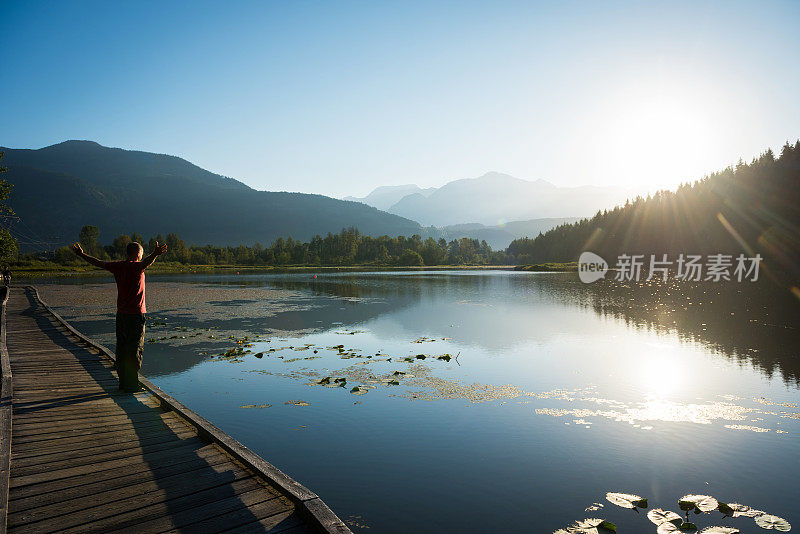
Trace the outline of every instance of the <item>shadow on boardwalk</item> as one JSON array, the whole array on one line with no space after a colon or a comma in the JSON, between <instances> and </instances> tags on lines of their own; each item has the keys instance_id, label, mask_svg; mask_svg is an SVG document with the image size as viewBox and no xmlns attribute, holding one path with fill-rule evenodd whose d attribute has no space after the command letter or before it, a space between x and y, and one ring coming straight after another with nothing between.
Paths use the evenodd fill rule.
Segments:
<instances>
[{"instance_id":1,"label":"shadow on boardwalk","mask_svg":"<svg viewBox=\"0 0 800 534\"><path fill-rule=\"evenodd\" d=\"M66 335L39 303L31 290L25 291L29 307L16 315L31 318L53 345L71 352L79 366L71 365L69 373L56 365L49 371L48 388L57 389L44 397L24 395L24 384L16 390L23 394L14 403L15 425L18 416L23 423L41 421L48 425L57 424L49 431L57 446L26 455L26 443L12 444L13 451L24 455L17 473L12 459L12 478L18 475L25 482L26 473L31 472L31 482L12 489L12 503L9 508L9 528L18 525L22 530L78 532L161 532L167 530L189 532L219 532L240 527L249 532L305 531L292 504L206 440L198 437L195 430L175 415L160 408L156 399L148 393L126 394L118 390L116 374L105 357L78 344ZM32 461L47 462L46 477L37 483L36 473L41 472L41 464L33 465Z\"/></svg>"}]
</instances>

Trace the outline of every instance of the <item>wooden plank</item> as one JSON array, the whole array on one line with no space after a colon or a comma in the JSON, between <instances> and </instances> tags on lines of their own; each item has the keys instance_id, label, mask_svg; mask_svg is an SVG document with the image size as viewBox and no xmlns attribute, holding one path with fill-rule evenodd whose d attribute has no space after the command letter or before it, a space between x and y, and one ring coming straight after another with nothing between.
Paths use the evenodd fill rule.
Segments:
<instances>
[{"instance_id":1,"label":"wooden plank","mask_svg":"<svg viewBox=\"0 0 800 534\"><path fill-rule=\"evenodd\" d=\"M135 515L123 518L125 527L118 530L117 534L136 534L143 531L158 532L177 528L228 513L237 511L270 500L275 500L284 505L286 510L293 509L291 503L286 500L266 494L259 488L248 489L241 487L235 487L236 495L226 496L222 498L217 494L196 494L184 499L169 501L172 505L167 513L162 513L145 521ZM100 532L94 530L88 532Z\"/></svg>"},{"instance_id":2,"label":"wooden plank","mask_svg":"<svg viewBox=\"0 0 800 534\"><path fill-rule=\"evenodd\" d=\"M16 349L14 352L15 357L19 358L19 357L31 354L38 354L67 352L81 356L98 356L97 352L94 352L85 347L76 346L74 350L66 349L62 347L44 348L38 347L31 349Z\"/></svg>"},{"instance_id":3,"label":"wooden plank","mask_svg":"<svg viewBox=\"0 0 800 534\"><path fill-rule=\"evenodd\" d=\"M9 525L16 525L39 522L48 519L63 519L70 514L78 512L91 513L93 518L98 518L117 513L121 513L141 507L149 503L154 504L169 498L175 498L185 495L230 484L235 481L251 478L252 474L240 468L227 469L228 465L224 464L220 466L208 466L203 470L177 474L155 481L147 481L96 494L90 499L75 499L71 501L39 506L18 512L11 512L8 517ZM68 518L60 525L64 527L70 525ZM80 524L81 519L77 519L76 524ZM75 518L82 518L79 514Z\"/></svg>"},{"instance_id":4,"label":"wooden plank","mask_svg":"<svg viewBox=\"0 0 800 534\"><path fill-rule=\"evenodd\" d=\"M9 487L13 488L66 478L115 469L128 465L148 463L152 460L169 457L175 454L185 453L196 454L203 450L193 443L180 445L181 451L170 450L148 454L146 459L140 454L118 459L81 466L48 471L35 474L17 477L12 474ZM204 446L213 449L213 444Z\"/></svg>"},{"instance_id":5,"label":"wooden plank","mask_svg":"<svg viewBox=\"0 0 800 534\"><path fill-rule=\"evenodd\" d=\"M237 526L233 528L221 530L217 532L228 534L263 534L267 532L271 534L283 533L288 534L307 534L317 531L309 529L306 525L303 517L295 510L278 513L251 523Z\"/></svg>"},{"instance_id":6,"label":"wooden plank","mask_svg":"<svg viewBox=\"0 0 800 534\"><path fill-rule=\"evenodd\" d=\"M94 418L112 417L119 416L127 416L134 417L139 414L150 413L154 411L159 412L164 411L159 407L145 405L123 409L118 406L109 406L102 408L96 407L89 413L85 414L81 412L62 412L56 413L50 410L35 411L24 413L15 413L14 418L15 424L24 424L31 423L35 424L40 422L57 421L90 420Z\"/></svg>"},{"instance_id":7,"label":"wooden plank","mask_svg":"<svg viewBox=\"0 0 800 534\"><path fill-rule=\"evenodd\" d=\"M177 528L169 531L174 533L189 530L194 534L215 534L226 528L242 526L263 519L280 515L284 518L289 517L296 511L289 501L276 498L246 506L230 512L181 525Z\"/></svg>"},{"instance_id":8,"label":"wooden plank","mask_svg":"<svg viewBox=\"0 0 800 534\"><path fill-rule=\"evenodd\" d=\"M48 388L84 388L88 386L101 386L111 390L118 380L108 368L100 371L86 369L76 370L69 372L62 372L58 370L47 372L20 372L15 370L15 383L19 384L23 393ZM89 372L93 374L83 374Z\"/></svg>"},{"instance_id":9,"label":"wooden plank","mask_svg":"<svg viewBox=\"0 0 800 534\"><path fill-rule=\"evenodd\" d=\"M92 427L72 427L69 425L63 425L57 429L52 429L44 430L27 428L19 432L15 432L14 438L16 443L25 444L32 442L47 440L51 440L79 436L91 436L96 437L108 432L112 432L129 429L133 426L129 421L121 421L123 422L108 425L103 427L96 428ZM155 428L167 430L171 428L165 419L159 418L151 421L146 421L138 424L132 429L137 432L142 431L149 431ZM171 414L164 414L165 418Z\"/></svg>"},{"instance_id":10,"label":"wooden plank","mask_svg":"<svg viewBox=\"0 0 800 534\"><path fill-rule=\"evenodd\" d=\"M63 447L54 448L49 451L38 450L36 454L29 454L25 456L12 450L12 459L15 469L39 463L45 463L82 457L92 457L97 454L115 451L122 451L139 447L144 448L164 443L176 442L198 435L192 430L187 430L171 434L158 434L148 439L135 438L128 441L109 444L96 445L88 447L82 445L67 449Z\"/></svg>"},{"instance_id":11,"label":"wooden plank","mask_svg":"<svg viewBox=\"0 0 800 534\"><path fill-rule=\"evenodd\" d=\"M319 497L305 502L305 508L319 523L324 532L328 532L342 534L352 534L351 530L347 526Z\"/></svg>"},{"instance_id":12,"label":"wooden plank","mask_svg":"<svg viewBox=\"0 0 800 534\"><path fill-rule=\"evenodd\" d=\"M37 461L24 464L20 462L15 462L12 477L21 477L49 471L96 464L101 462L138 456L146 458L153 453L190 446L198 446L206 442L191 433L190 435L182 439L175 439L147 445L141 445L130 447L117 447L112 450L100 451L95 451L90 455L62 457L48 459L36 458Z\"/></svg>"},{"instance_id":13,"label":"wooden plank","mask_svg":"<svg viewBox=\"0 0 800 534\"><path fill-rule=\"evenodd\" d=\"M152 406L144 404L136 405L130 405L122 407L116 403L107 404L89 403L80 406L87 406L86 412L87 418L81 417L81 411L73 410L67 410L68 406L63 406L47 408L22 412L14 411L14 420L20 424L29 423L46 423L50 421L68 421L87 420L99 417L130 416L134 416L140 413L164 412L159 406Z\"/></svg>"},{"instance_id":14,"label":"wooden plank","mask_svg":"<svg viewBox=\"0 0 800 534\"><path fill-rule=\"evenodd\" d=\"M146 439L165 434L158 428L139 432L129 428L113 432L109 432L93 437L90 435L82 435L68 438L64 438L52 440L45 440L28 443L20 450L29 451L51 450L60 446L67 450L76 447L84 447L129 441L133 439ZM18 444L16 442L13 447L16 448Z\"/></svg>"},{"instance_id":15,"label":"wooden plank","mask_svg":"<svg viewBox=\"0 0 800 534\"><path fill-rule=\"evenodd\" d=\"M182 517L181 511L193 509L188 515L196 515L201 510L219 510L228 511L248 505L235 495L231 496L233 492L249 491L244 494L249 496L251 501L262 502L273 497L266 493L254 477L237 480L224 486L222 492L219 486L186 494L176 498L164 499L163 495L151 493L126 503L120 503L122 511L113 506L107 506L82 511L67 515L45 522L45 532L54 529L65 534L74 533L93 533L104 534L112 530L123 530L132 527L133 532L156 532L147 522L164 517L169 522Z\"/></svg>"},{"instance_id":16,"label":"wooden plank","mask_svg":"<svg viewBox=\"0 0 800 534\"><path fill-rule=\"evenodd\" d=\"M67 419L59 417L47 418L38 418L32 421L23 419L15 421L15 428L20 429L34 428L45 429L62 426L85 427L100 426L105 424L126 421L134 424L141 421L148 421L167 413L157 408L151 408L148 410L137 414L121 413L113 414L103 413L91 414L95 417L80 417L72 419Z\"/></svg>"},{"instance_id":17,"label":"wooden plank","mask_svg":"<svg viewBox=\"0 0 800 534\"><path fill-rule=\"evenodd\" d=\"M136 428L129 425L121 425L100 431L95 431L91 429L86 429L74 431L54 432L22 436L15 436L14 446L19 445L22 449L59 442L63 440L65 444L78 442L86 444L100 442L107 436L137 436L142 437L156 434L173 432L179 428L180 423L161 421L143 423Z\"/></svg>"},{"instance_id":18,"label":"wooden plank","mask_svg":"<svg viewBox=\"0 0 800 534\"><path fill-rule=\"evenodd\" d=\"M107 493L138 484L148 482L157 483L162 479L179 474L186 474L200 471L212 467L219 469L230 464L229 458L222 453L202 459L198 458L160 467L152 470L138 470L118 477L101 480L93 480L83 484L66 487L60 490L41 493L22 498L15 498L10 501L9 512L15 512L68 501L91 502L95 494Z\"/></svg>"},{"instance_id":19,"label":"wooden plank","mask_svg":"<svg viewBox=\"0 0 800 534\"><path fill-rule=\"evenodd\" d=\"M41 394L29 396L24 400L14 401L14 405L15 411L19 409L29 409L37 407L48 406L56 407L60 406L64 406L68 403L73 404L92 402L100 404L126 403L131 404L137 400L141 401L144 396L140 397L113 389L110 391L106 391L99 393L82 393L53 395Z\"/></svg>"},{"instance_id":20,"label":"wooden plank","mask_svg":"<svg viewBox=\"0 0 800 534\"><path fill-rule=\"evenodd\" d=\"M124 481L123 486L128 481L143 477L147 480L151 477L155 479L177 472L187 472L196 468L230 462L230 458L218 449L206 454L190 456L171 456L147 462L148 469L143 470L141 464L133 464L115 469L93 473L89 481L84 477L79 476L16 488L11 495L11 503L30 497L37 496L41 499L53 499L57 501L65 500L60 497L73 492L79 496L91 494L97 492L99 487L115 487L117 481Z\"/></svg>"},{"instance_id":21,"label":"wooden plank","mask_svg":"<svg viewBox=\"0 0 800 534\"><path fill-rule=\"evenodd\" d=\"M188 428L184 430L175 430L171 433L165 433L161 432L142 435L132 432L122 433L124 432L108 433L89 442L85 439L76 439L69 443L61 443L57 440L53 441L38 442L30 444L36 446L29 446L19 450L15 448L12 452L12 462L28 458L32 458L60 453L67 456L77 451L86 450L88 455L92 450L105 447L127 448L132 443L141 444L168 441L176 437L194 436L198 434L192 429Z\"/></svg>"},{"instance_id":22,"label":"wooden plank","mask_svg":"<svg viewBox=\"0 0 800 534\"><path fill-rule=\"evenodd\" d=\"M37 424L15 425L15 435L18 431L20 436L45 434L53 432L87 430L99 432L103 429L107 429L116 428L120 426L132 426L136 428L141 424L156 421L162 421L170 415L166 412L159 413L154 411L150 413L140 414L134 421L129 417L119 416L112 418L90 419L84 419L77 421L64 421L54 420L46 424L41 422Z\"/></svg>"}]
</instances>

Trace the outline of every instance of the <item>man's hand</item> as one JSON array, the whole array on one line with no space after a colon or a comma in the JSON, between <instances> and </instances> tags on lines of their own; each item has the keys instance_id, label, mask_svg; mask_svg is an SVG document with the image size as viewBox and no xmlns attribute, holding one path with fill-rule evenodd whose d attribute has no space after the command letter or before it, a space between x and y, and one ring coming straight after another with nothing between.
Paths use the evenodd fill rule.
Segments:
<instances>
[{"instance_id":1,"label":"man's hand","mask_svg":"<svg viewBox=\"0 0 800 534\"><path fill-rule=\"evenodd\" d=\"M105 268L105 262L91 256L85 254L79 242L75 242L71 247L73 252L78 256L82 258L90 264L101 268Z\"/></svg>"},{"instance_id":2,"label":"man's hand","mask_svg":"<svg viewBox=\"0 0 800 534\"><path fill-rule=\"evenodd\" d=\"M143 269L149 267L155 260L159 256L163 254L167 251L167 244L159 244L156 240L154 249L150 254L142 260Z\"/></svg>"}]
</instances>

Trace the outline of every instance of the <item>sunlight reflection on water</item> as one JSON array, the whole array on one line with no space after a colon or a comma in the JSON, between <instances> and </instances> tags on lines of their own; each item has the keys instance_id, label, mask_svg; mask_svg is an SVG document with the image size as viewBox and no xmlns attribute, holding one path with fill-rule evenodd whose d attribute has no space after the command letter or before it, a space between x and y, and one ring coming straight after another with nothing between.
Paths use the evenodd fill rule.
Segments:
<instances>
[{"instance_id":1,"label":"sunlight reflection on water","mask_svg":"<svg viewBox=\"0 0 800 534\"><path fill-rule=\"evenodd\" d=\"M725 297L720 288L701 288L714 298L687 296L683 290L648 301L652 286L637 296L638 306L629 305L633 288L586 287L567 275L446 273L321 275L313 281L300 275L229 277L148 277L150 315L165 324L149 327L144 370L156 383L322 495L341 516L355 515L378 532L426 531L432 524L464 532L491 531L499 513L512 532L545 523L551 532L575 512L574 501L589 504L603 496L610 485L650 493L654 499L712 488L730 499L783 511L790 522L797 488L791 466L800 464L800 428L796 334L767 295ZM44 296L80 328L114 346L106 284L95 295L78 286L56 285L42 288ZM690 300L709 307L685 307ZM242 352L219 356L237 346Z\"/></svg>"}]
</instances>

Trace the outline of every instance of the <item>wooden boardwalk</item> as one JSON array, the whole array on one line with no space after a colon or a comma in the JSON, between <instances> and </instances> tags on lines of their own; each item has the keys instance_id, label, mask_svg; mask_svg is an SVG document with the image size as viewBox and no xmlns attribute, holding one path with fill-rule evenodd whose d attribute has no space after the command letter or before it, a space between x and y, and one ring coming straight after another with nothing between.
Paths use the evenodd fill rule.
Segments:
<instances>
[{"instance_id":1,"label":"wooden boardwalk","mask_svg":"<svg viewBox=\"0 0 800 534\"><path fill-rule=\"evenodd\" d=\"M0 505L6 521L0 522L0 532L120 532L143 533L170 532L282 532L288 534L311 532L350 532L346 525L315 495L143 378L139 378L146 390L133 395L118 392L112 357L105 348L88 340L41 302L34 288L11 288L3 308L0 354L3 358L3 402L0 408L0 475Z\"/></svg>"}]
</instances>

